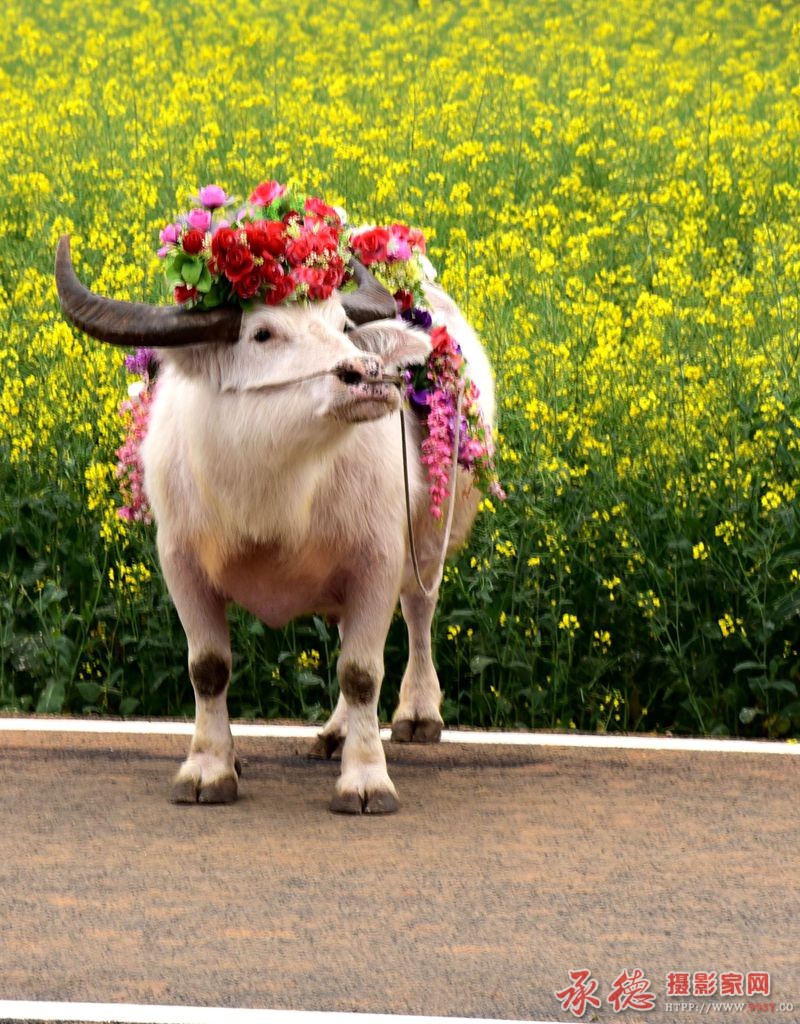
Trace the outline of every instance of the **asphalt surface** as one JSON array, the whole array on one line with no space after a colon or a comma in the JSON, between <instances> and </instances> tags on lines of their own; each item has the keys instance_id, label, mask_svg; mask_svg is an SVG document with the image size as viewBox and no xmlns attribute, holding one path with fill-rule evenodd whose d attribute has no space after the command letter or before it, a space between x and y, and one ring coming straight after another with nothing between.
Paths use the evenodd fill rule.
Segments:
<instances>
[{"instance_id":1,"label":"asphalt surface","mask_svg":"<svg viewBox=\"0 0 800 1024\"><path fill-rule=\"evenodd\" d=\"M673 1021L691 1017L667 1008L667 972L769 971L774 1010L725 1019L800 1021L800 758L761 755L459 746L415 747L386 744L389 768L402 802L397 816L352 818L327 811L339 764L307 760L307 740L238 739L244 769L241 800L232 806L174 806L168 802L170 780L187 747L187 738L3 732L0 736L0 999L175 1004L571 1020L554 994L570 985L569 971L589 968L603 1005L582 1020ZM614 1012L607 998L620 972L642 969L657 1000L651 1012Z\"/></svg>"}]
</instances>

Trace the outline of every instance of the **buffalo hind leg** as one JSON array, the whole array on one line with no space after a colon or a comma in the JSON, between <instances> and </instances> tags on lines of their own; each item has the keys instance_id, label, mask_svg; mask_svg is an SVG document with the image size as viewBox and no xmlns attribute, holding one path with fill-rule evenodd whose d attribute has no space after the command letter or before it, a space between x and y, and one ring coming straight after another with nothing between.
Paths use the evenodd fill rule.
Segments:
<instances>
[{"instance_id":1,"label":"buffalo hind leg","mask_svg":"<svg viewBox=\"0 0 800 1024\"><path fill-rule=\"evenodd\" d=\"M322 759L336 759L340 757L347 729L347 703L342 692L340 692L335 710L318 734L308 754L309 758Z\"/></svg>"},{"instance_id":2,"label":"buffalo hind leg","mask_svg":"<svg viewBox=\"0 0 800 1024\"><path fill-rule=\"evenodd\" d=\"M188 756L177 772L172 786L172 801L178 803L229 803L237 800L239 766L235 756L227 709L227 692L230 680L231 662L230 642L224 600L213 590L191 555L167 547L159 538L159 554L163 572L187 638L189 653L189 673L195 694L196 708L195 727Z\"/></svg>"},{"instance_id":3,"label":"buffalo hind leg","mask_svg":"<svg viewBox=\"0 0 800 1024\"><path fill-rule=\"evenodd\" d=\"M392 740L398 742L432 743L440 740L443 722L439 709L442 697L441 689L432 656L431 629L439 592L427 598L413 582L401 596L401 605L408 632L409 642L409 660L401 684L398 705L392 720Z\"/></svg>"}]
</instances>

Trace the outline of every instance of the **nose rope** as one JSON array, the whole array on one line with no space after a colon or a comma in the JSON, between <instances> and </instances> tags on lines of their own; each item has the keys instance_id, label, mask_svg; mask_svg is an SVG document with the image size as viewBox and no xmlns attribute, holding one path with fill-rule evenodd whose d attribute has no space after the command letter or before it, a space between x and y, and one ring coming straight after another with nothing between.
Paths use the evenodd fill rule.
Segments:
<instances>
[{"instance_id":1,"label":"nose rope","mask_svg":"<svg viewBox=\"0 0 800 1024\"><path fill-rule=\"evenodd\" d=\"M330 376L334 376L341 379L347 371L332 369L314 372L294 378L241 388L237 387L222 388L220 393L227 394L254 393L277 390L308 382ZM403 377L399 375L384 374L379 377L363 377L363 383L374 384L389 383L399 387L405 382Z\"/></svg>"},{"instance_id":2,"label":"nose rope","mask_svg":"<svg viewBox=\"0 0 800 1024\"><path fill-rule=\"evenodd\" d=\"M434 582L426 586L422 579L414 533L411 505L408 456L405 425L404 400L401 395L400 416L404 493L409 550L416 582L423 595L428 598L435 596L442 581L446 556L451 534L455 505L455 490L461 431L461 407L465 388L461 382L457 393L453 448L448 484L449 495L448 510L443 539L438 559L438 568ZM257 392L278 390L332 375L341 379L347 371L333 369L311 373L298 377L242 389L223 389L223 393ZM375 378L365 377L365 382L371 384L389 383L401 388L406 382L402 375L383 374Z\"/></svg>"}]
</instances>

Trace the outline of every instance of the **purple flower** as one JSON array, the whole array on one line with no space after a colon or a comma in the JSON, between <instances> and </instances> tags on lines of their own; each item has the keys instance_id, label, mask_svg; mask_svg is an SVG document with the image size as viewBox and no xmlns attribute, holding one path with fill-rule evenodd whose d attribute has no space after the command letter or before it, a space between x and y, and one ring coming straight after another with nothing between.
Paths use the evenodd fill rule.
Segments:
<instances>
[{"instance_id":1,"label":"purple flower","mask_svg":"<svg viewBox=\"0 0 800 1024\"><path fill-rule=\"evenodd\" d=\"M413 405L420 409L427 409L430 404L431 391L428 389L416 389L412 388L408 391L407 396Z\"/></svg>"},{"instance_id":2,"label":"purple flower","mask_svg":"<svg viewBox=\"0 0 800 1024\"><path fill-rule=\"evenodd\" d=\"M125 368L131 373L142 375L149 374L151 365L154 365L157 361L156 352L150 348L140 348L136 350L135 354L126 356L124 362Z\"/></svg>"},{"instance_id":3,"label":"purple flower","mask_svg":"<svg viewBox=\"0 0 800 1024\"><path fill-rule=\"evenodd\" d=\"M199 190L199 200L202 205L208 209L211 210L224 206L228 200L228 197L223 189L219 186L211 184L204 187Z\"/></svg>"},{"instance_id":4,"label":"purple flower","mask_svg":"<svg viewBox=\"0 0 800 1024\"><path fill-rule=\"evenodd\" d=\"M432 326L432 318L429 312L419 307L414 307L410 309L403 311L401 315L403 319L415 326L428 331Z\"/></svg>"},{"instance_id":5,"label":"purple flower","mask_svg":"<svg viewBox=\"0 0 800 1024\"><path fill-rule=\"evenodd\" d=\"M207 210L195 208L188 213L187 220L191 227L204 232L210 228L211 224L211 213Z\"/></svg>"}]
</instances>

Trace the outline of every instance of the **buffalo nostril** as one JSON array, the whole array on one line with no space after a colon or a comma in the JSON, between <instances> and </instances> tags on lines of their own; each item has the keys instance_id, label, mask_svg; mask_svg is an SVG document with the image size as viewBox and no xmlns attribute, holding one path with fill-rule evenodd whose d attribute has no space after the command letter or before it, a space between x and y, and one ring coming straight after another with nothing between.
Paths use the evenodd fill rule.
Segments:
<instances>
[{"instance_id":1,"label":"buffalo nostril","mask_svg":"<svg viewBox=\"0 0 800 1024\"><path fill-rule=\"evenodd\" d=\"M361 383L363 379L362 374L355 370L351 369L342 369L337 374L340 380L347 385L356 385Z\"/></svg>"}]
</instances>

